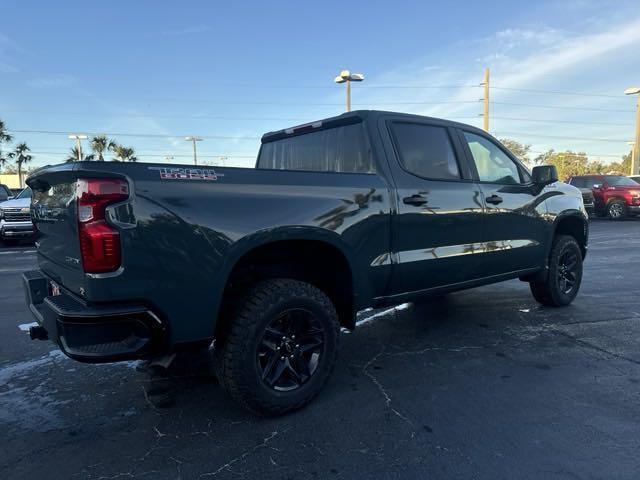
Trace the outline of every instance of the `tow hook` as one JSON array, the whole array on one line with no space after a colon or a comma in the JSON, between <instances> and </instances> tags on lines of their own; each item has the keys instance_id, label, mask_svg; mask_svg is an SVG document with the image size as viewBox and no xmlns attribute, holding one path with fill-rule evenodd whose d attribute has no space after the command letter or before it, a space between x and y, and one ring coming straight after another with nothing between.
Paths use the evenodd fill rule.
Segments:
<instances>
[{"instance_id":1,"label":"tow hook","mask_svg":"<svg viewBox=\"0 0 640 480\"><path fill-rule=\"evenodd\" d=\"M40 326L34 326L29 328L29 334L31 339L34 340L48 340L48 333L44 327Z\"/></svg>"}]
</instances>

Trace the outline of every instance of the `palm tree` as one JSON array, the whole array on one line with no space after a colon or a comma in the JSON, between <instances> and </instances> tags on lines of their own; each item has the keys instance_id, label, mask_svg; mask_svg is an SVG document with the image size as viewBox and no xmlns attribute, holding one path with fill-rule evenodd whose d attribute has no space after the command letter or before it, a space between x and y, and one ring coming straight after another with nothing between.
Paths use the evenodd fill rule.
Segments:
<instances>
[{"instance_id":1,"label":"palm tree","mask_svg":"<svg viewBox=\"0 0 640 480\"><path fill-rule=\"evenodd\" d=\"M104 135L99 135L91 138L90 144L92 151L95 153L86 157L87 159L91 159L95 158L99 161L104 161L104 157L103 153L107 150L112 150L116 145L114 141L110 140Z\"/></svg>"},{"instance_id":2,"label":"palm tree","mask_svg":"<svg viewBox=\"0 0 640 480\"><path fill-rule=\"evenodd\" d=\"M19 183L22 187L22 168L24 164L28 163L32 160L32 156L28 154L30 150L26 143L22 142L16 146L12 156L15 160L18 170Z\"/></svg>"},{"instance_id":3,"label":"palm tree","mask_svg":"<svg viewBox=\"0 0 640 480\"><path fill-rule=\"evenodd\" d=\"M7 162L8 158L11 158L11 155L4 156L1 148L3 143L7 143L12 141L13 137L6 133L6 127L3 121L0 119L0 171L4 168Z\"/></svg>"},{"instance_id":4,"label":"palm tree","mask_svg":"<svg viewBox=\"0 0 640 480\"><path fill-rule=\"evenodd\" d=\"M137 160L134 149L130 147L125 147L112 142L114 144L110 148L114 153L116 161L123 161L136 162Z\"/></svg>"},{"instance_id":5,"label":"palm tree","mask_svg":"<svg viewBox=\"0 0 640 480\"><path fill-rule=\"evenodd\" d=\"M78 151L77 147L72 147L69 152L68 156L65 160L66 163L69 163L79 161L78 158ZM89 160L88 156L85 156L82 152L81 160Z\"/></svg>"}]
</instances>

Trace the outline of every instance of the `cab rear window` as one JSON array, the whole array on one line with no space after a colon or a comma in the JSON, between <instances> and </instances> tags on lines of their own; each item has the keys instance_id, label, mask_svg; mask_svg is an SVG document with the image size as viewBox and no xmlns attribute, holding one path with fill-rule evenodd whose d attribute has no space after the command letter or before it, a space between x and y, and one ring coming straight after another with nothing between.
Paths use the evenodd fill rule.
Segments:
<instances>
[{"instance_id":1,"label":"cab rear window","mask_svg":"<svg viewBox=\"0 0 640 480\"><path fill-rule=\"evenodd\" d=\"M293 170L323 172L354 173L376 173L371 153L362 123L356 123L307 133L300 135L278 139L263 144L255 168L266 169Z\"/></svg>"}]
</instances>

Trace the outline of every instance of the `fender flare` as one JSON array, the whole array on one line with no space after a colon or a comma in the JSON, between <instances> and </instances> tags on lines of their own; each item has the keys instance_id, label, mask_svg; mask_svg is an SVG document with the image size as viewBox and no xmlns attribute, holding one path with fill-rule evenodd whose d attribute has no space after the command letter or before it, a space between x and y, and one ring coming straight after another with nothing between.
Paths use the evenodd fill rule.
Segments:
<instances>
[{"instance_id":1,"label":"fender flare","mask_svg":"<svg viewBox=\"0 0 640 480\"><path fill-rule=\"evenodd\" d=\"M588 218L584 215L582 211L573 209L564 211L557 215L553 222L551 230L551 235L548 243L546 252L547 258L551 248L552 241L556 234L557 230L559 224L566 219L571 218L575 218L581 221L582 223L585 240L585 244L580 247L583 247L585 251L582 256L586 253L586 249L588 242L589 225Z\"/></svg>"},{"instance_id":2,"label":"fender flare","mask_svg":"<svg viewBox=\"0 0 640 480\"><path fill-rule=\"evenodd\" d=\"M243 257L257 248L281 241L315 241L327 244L334 248L344 256L351 273L353 304L353 310L352 314L354 318L358 309L359 299L363 297L362 293L363 287L366 293L366 279L355 264L355 256L351 247L336 233L319 227L305 226L285 226L260 230L243 237L235 242L230 250L226 253L219 277L220 281L216 289L220 293L217 302L216 311L220 312L224 291L234 268Z\"/></svg>"}]
</instances>

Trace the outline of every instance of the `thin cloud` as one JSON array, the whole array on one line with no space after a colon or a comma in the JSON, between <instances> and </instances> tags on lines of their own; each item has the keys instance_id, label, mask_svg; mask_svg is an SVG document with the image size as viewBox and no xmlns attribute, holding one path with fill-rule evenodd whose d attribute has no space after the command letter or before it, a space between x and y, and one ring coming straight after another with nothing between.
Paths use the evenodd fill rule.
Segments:
<instances>
[{"instance_id":1,"label":"thin cloud","mask_svg":"<svg viewBox=\"0 0 640 480\"><path fill-rule=\"evenodd\" d=\"M183 28L173 30L169 30L162 32L162 35L169 36L184 36L198 34L207 32L211 30L211 27L206 25L196 25L192 26L188 26Z\"/></svg>"},{"instance_id":2,"label":"thin cloud","mask_svg":"<svg viewBox=\"0 0 640 480\"><path fill-rule=\"evenodd\" d=\"M73 76L65 74L55 74L29 80L26 82L27 86L34 88L57 88L68 87L72 86L76 84L76 80Z\"/></svg>"},{"instance_id":3,"label":"thin cloud","mask_svg":"<svg viewBox=\"0 0 640 480\"><path fill-rule=\"evenodd\" d=\"M0 73L15 73L19 71L19 69L12 60L11 52L18 53L23 53L22 49L12 40L4 34L0 33Z\"/></svg>"}]
</instances>

